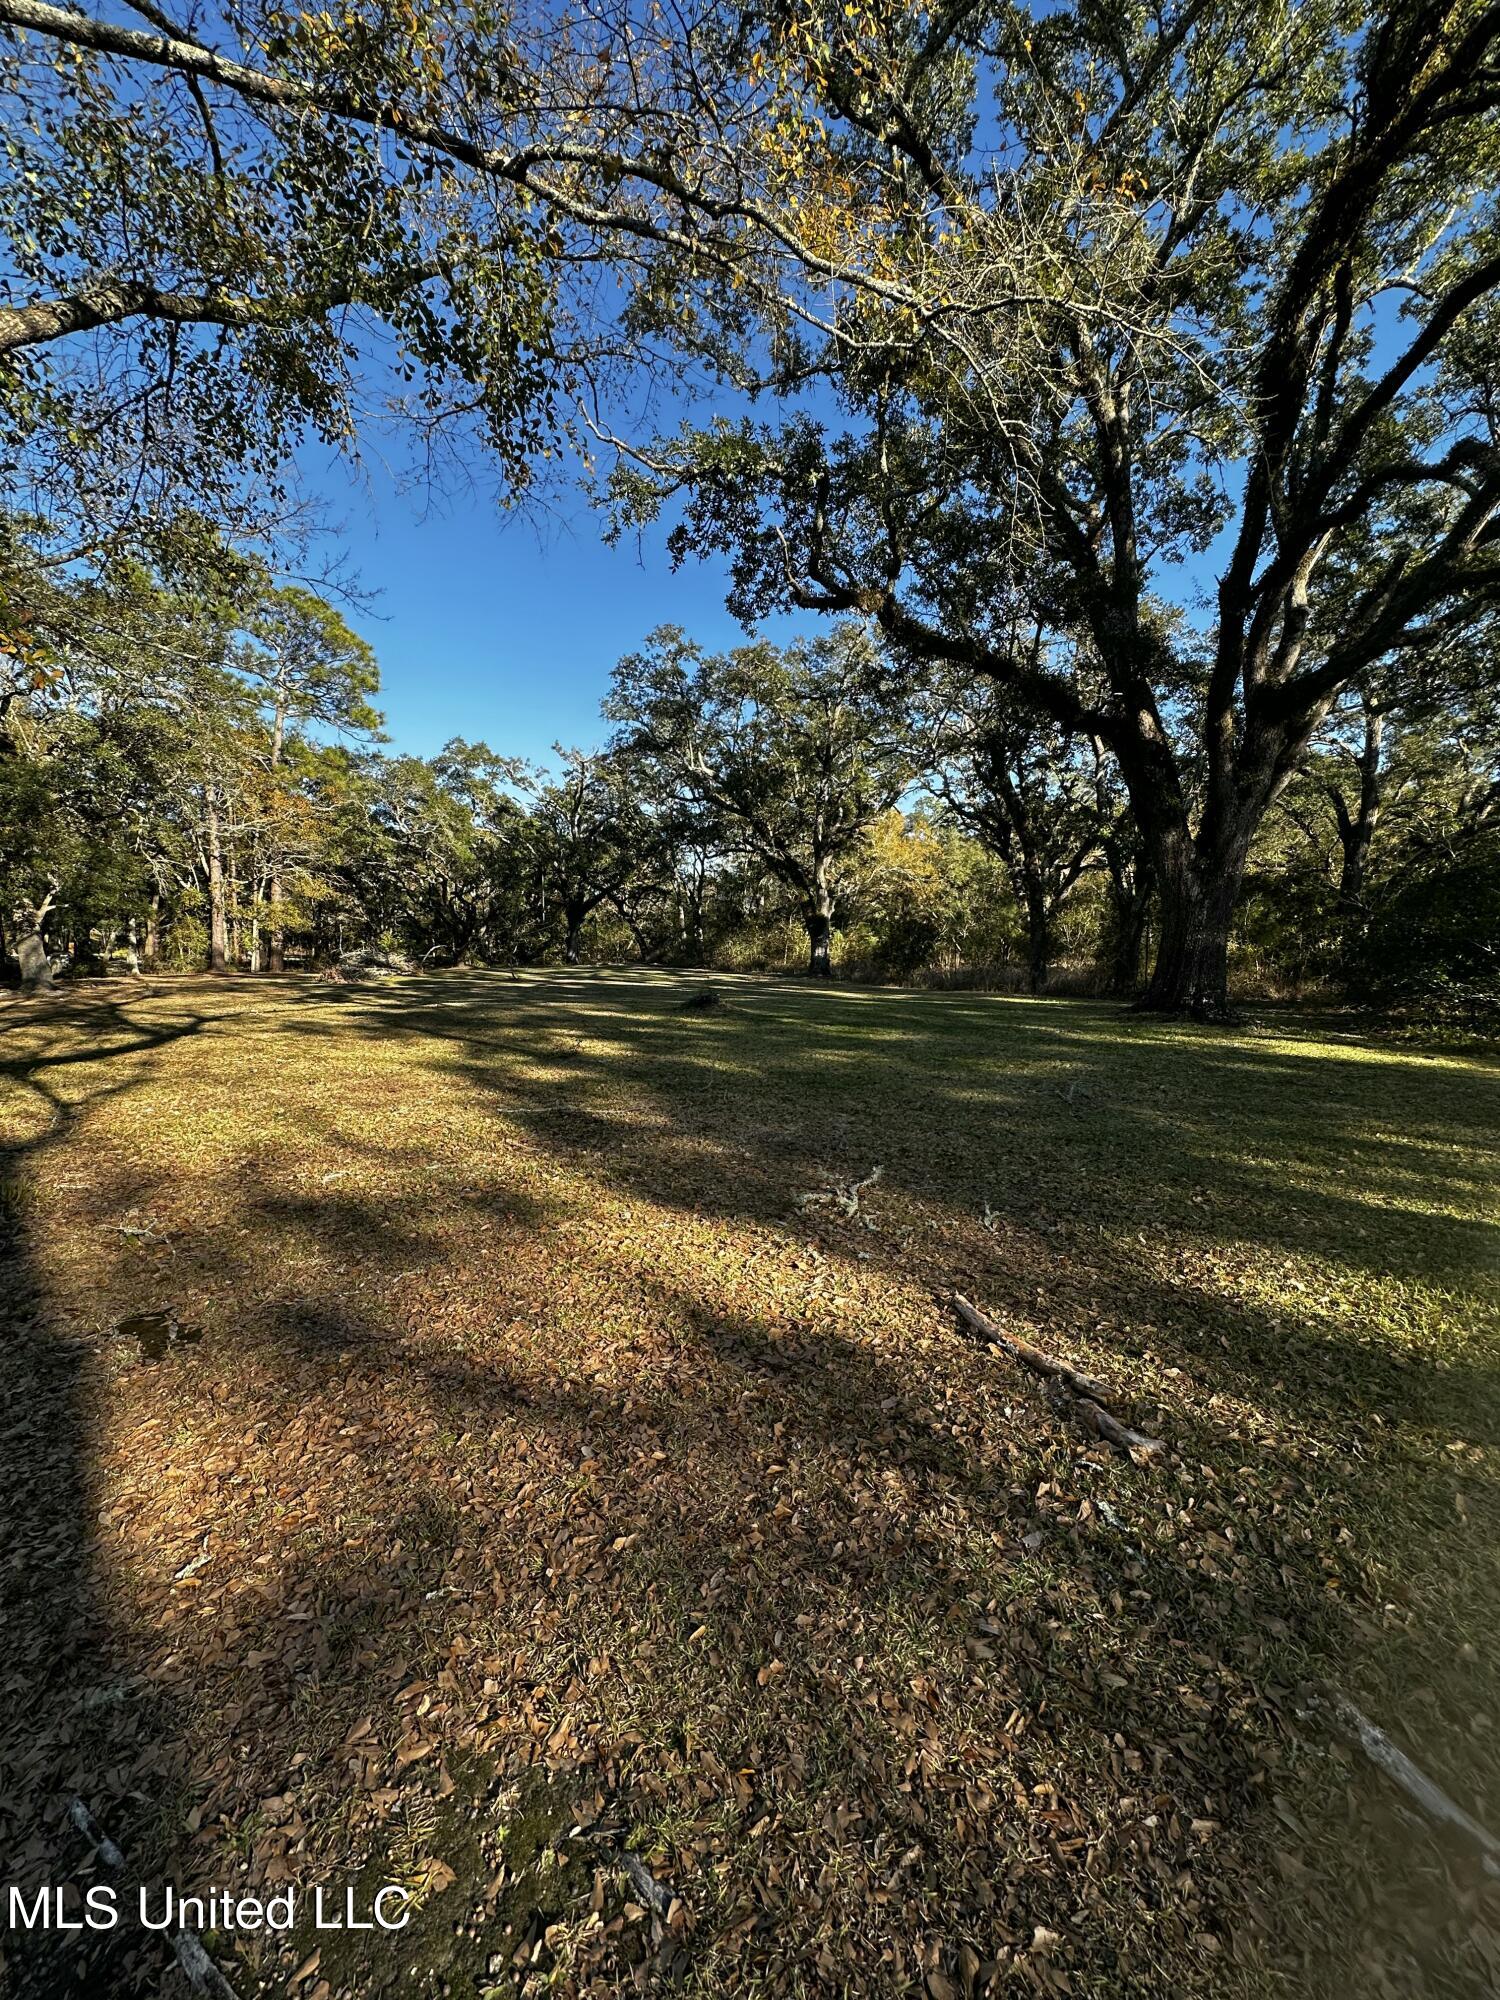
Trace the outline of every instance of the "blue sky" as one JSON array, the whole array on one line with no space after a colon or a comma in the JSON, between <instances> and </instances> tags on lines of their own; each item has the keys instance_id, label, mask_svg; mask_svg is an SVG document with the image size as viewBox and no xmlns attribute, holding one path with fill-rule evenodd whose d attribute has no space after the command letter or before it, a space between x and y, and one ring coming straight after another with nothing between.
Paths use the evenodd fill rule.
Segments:
<instances>
[{"instance_id":1,"label":"blue sky","mask_svg":"<svg viewBox=\"0 0 1500 2000\"><path fill-rule=\"evenodd\" d=\"M597 712L614 663L662 623L678 624L712 648L740 645L746 636L724 608L726 576L721 563L695 560L672 572L661 532L614 547L603 544L601 517L579 496L567 497L545 518L506 517L480 490L435 503L400 489L397 478L372 456L355 471L328 453L307 450L300 455L305 482L328 506L331 551L344 557L374 601L349 619L377 650L382 676L381 700L393 749L429 756L453 736L485 740L496 751L544 762L554 741L589 746L608 733ZM814 621L769 621L765 635L782 640Z\"/></svg>"}]
</instances>

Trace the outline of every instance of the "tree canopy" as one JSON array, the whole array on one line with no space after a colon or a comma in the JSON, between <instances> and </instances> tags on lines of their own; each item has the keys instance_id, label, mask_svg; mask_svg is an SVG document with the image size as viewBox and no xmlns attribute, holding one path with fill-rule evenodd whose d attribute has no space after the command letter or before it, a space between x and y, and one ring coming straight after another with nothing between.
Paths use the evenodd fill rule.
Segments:
<instances>
[{"instance_id":1,"label":"tree canopy","mask_svg":"<svg viewBox=\"0 0 1500 2000\"><path fill-rule=\"evenodd\" d=\"M1416 675L1453 670L1453 643L1499 592L1494 225L1500 16L1484 5L1388 6L1361 20L1334 7L1188 4L1154 15L1116 6L849 15L796 58L802 104L815 99L821 139L803 135L788 169L787 208L818 212L847 264L884 270L910 310L849 282L823 329L760 314L758 351L773 353L774 418L710 422L626 455L616 494L626 520L681 505L676 551L725 550L735 565L735 604L749 616L786 604L869 615L908 660L947 662L999 683L1057 725L1098 736L1117 760L1168 911L1150 995L1160 1005L1223 1008L1227 929L1255 831L1340 694L1383 666ZM723 359L743 311L728 290L715 317L691 293L663 322L690 350ZM1034 619L1054 637L1040 652L1023 634ZM1210 582L1184 591L1175 564Z\"/></svg>"},{"instance_id":2,"label":"tree canopy","mask_svg":"<svg viewBox=\"0 0 1500 2000\"><path fill-rule=\"evenodd\" d=\"M726 654L706 654L673 627L655 634L646 652L626 658L616 669L606 713L623 724L622 749L660 775L666 789L705 814L727 848L750 856L797 897L807 929L811 972L830 972L832 932L841 874L876 818L893 807L913 783L921 762L915 722L893 701L887 672L867 632L852 623L781 653L766 644Z\"/></svg>"},{"instance_id":3,"label":"tree canopy","mask_svg":"<svg viewBox=\"0 0 1500 2000\"><path fill-rule=\"evenodd\" d=\"M291 459L304 432L351 445L375 403L403 413L433 450L480 436L512 497L569 455L608 453L617 526L666 513L675 554L726 554L744 619L789 606L869 620L910 676L937 666L991 682L1043 723L1103 745L1119 771L1161 911L1150 1004L1223 1011L1231 924L1257 836L1331 714L1372 681L1451 690L1499 598L1495 215L1500 14L1483 0L1386 1L1371 14L1325 0L1185 0L1148 14L1120 4L835 7L464 5L434 15L361 2L332 15L255 4L173 12L135 0L131 22L36 0L0 0L9 116L0 191L11 300L0 314L0 384L15 469L13 531L54 564L130 544L165 572L185 513L266 533L296 508ZM653 440L627 416L643 374L718 400ZM30 601L8 611L23 651Z\"/></svg>"}]
</instances>

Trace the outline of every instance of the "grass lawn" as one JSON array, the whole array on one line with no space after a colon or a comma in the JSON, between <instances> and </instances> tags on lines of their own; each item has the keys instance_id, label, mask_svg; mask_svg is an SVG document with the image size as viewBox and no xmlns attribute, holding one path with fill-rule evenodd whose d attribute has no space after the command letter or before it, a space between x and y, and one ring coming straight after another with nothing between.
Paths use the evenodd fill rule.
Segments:
<instances>
[{"instance_id":1,"label":"grass lawn","mask_svg":"<svg viewBox=\"0 0 1500 2000\"><path fill-rule=\"evenodd\" d=\"M0 1124L12 1147L1 1346L0 1874L29 1881L79 1875L90 1849L65 1814L77 1794L150 1881L247 1890L406 1886L416 1915L398 1936L312 1931L208 1939L239 1994L533 1994L1480 1995L1500 1984L1500 1889L1406 1815L1380 1777L1301 1714L1306 1683L1339 1685L1471 1811L1500 1828L1500 1371L1495 1279L1500 1072L1478 1058L1370 1042L1278 1017L1234 1033L1140 1020L1098 1004L720 981L726 1005L697 1012L686 976L590 971L430 978L364 989L297 981L167 981L0 1009ZM1081 1432L1032 1375L964 1334L944 1300L955 1287L1025 1337L1105 1379L1170 1452L1141 1466ZM20 1994L170 1992L166 1946L122 1929L77 1946L5 1941ZM796 1198L883 1166L855 1216ZM169 1340L120 1323L160 1311L188 1331Z\"/></svg>"}]
</instances>

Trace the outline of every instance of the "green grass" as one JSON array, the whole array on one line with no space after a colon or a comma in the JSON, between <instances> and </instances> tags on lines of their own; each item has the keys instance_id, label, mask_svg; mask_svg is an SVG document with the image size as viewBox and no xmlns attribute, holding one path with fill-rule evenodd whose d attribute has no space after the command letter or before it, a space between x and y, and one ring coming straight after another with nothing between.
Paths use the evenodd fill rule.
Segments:
<instances>
[{"instance_id":1,"label":"green grass","mask_svg":"<svg viewBox=\"0 0 1500 2000\"><path fill-rule=\"evenodd\" d=\"M1341 1686L1476 1815L1500 1825L1496 1223L1500 1076L1480 1057L1383 1044L1280 1013L1234 1033L1145 1020L1094 1004L720 980L727 1005L684 1011L701 978L585 972L508 978L441 976L376 988L184 981L7 1010L1 1067L15 1244L0 1494L19 1530L26 1617L6 1625L13 1767L0 1841L33 1864L75 1863L55 1802L80 1788L147 1865L200 1881L366 1882L417 1825L458 1875L404 1941L329 1954L330 1991L483 1991L503 1940L506 1990L612 1993L626 1979L712 1993L1481 1994L1500 1965L1493 1893L1302 1714L1307 1683ZM1106 1381L1171 1454L1140 1468L1080 1433L1028 1373L965 1339L943 1301L952 1289ZM583 1822L551 1879L485 1897L496 1801L520 1784ZM127 1314L166 1308L205 1334L153 1365L111 1334ZM630 1845L681 1898L669 1931L638 1909L617 1865ZM884 1168L853 1219L797 1196ZM519 1909L547 1912L532 1961L513 1966ZM277 1985L296 1961L263 1947L240 1969ZM88 1699L135 1675L150 1696Z\"/></svg>"}]
</instances>

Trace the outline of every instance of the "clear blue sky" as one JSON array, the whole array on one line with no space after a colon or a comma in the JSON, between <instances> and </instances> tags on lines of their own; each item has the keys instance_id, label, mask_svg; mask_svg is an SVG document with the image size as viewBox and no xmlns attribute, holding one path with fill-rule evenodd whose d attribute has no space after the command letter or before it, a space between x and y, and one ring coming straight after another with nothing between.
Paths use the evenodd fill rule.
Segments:
<instances>
[{"instance_id":1,"label":"clear blue sky","mask_svg":"<svg viewBox=\"0 0 1500 2000\"><path fill-rule=\"evenodd\" d=\"M722 564L693 561L672 572L661 533L613 547L603 544L601 518L578 496L564 495L550 518L507 517L479 490L436 503L405 491L374 454L355 471L322 450L300 454L305 484L327 504L331 552L343 556L374 600L369 610L350 611L350 621L376 649L382 672L382 706L393 749L429 756L453 736L484 740L498 752L546 761L553 741L588 747L608 733L597 712L614 663L660 624L676 623L713 648L744 644L745 634L724 608L726 580ZM764 635L781 641L816 621L774 620Z\"/></svg>"}]
</instances>

